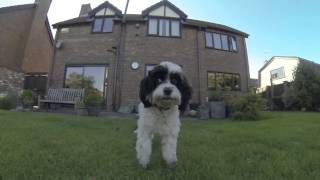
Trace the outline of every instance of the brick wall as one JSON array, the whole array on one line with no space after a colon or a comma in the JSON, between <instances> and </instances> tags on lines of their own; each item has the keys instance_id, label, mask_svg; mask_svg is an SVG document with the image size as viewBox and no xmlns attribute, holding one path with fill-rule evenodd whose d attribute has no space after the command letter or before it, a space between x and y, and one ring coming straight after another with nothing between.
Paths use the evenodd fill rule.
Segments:
<instances>
[{"instance_id":1,"label":"brick wall","mask_svg":"<svg viewBox=\"0 0 320 180\"><path fill-rule=\"evenodd\" d=\"M147 28L144 22L137 23L128 23L125 35L124 52L120 65L121 77L121 95L120 99L121 105L135 104L139 103L138 93L140 80L144 77L146 64L156 64L162 61L172 61L182 66L187 77L193 89L193 94L192 103L204 102L207 96L207 71L214 71L234 73L239 73L241 76L241 88L243 92L247 90L248 80L249 74L246 53L245 40L242 36L232 35L237 37L238 49L236 53L205 48L205 44L204 31L199 31L196 27L186 26L182 26L182 34L181 38L156 37L146 36ZM109 66L108 85L109 85L107 95L109 111L112 104L113 90L113 72L115 65L115 54L108 52L113 46L117 46L120 29L120 24L115 24L113 33L109 33L91 34L91 26L87 25L75 26L69 27L69 33L63 33L58 31L57 39L63 41L62 47L56 51L53 67L53 74L49 77L51 81L50 87L63 87L65 65L70 64L86 64L105 63ZM132 62L139 62L140 68L136 70L131 69ZM200 75L198 72L200 68Z\"/></svg>"},{"instance_id":2,"label":"brick wall","mask_svg":"<svg viewBox=\"0 0 320 180\"><path fill-rule=\"evenodd\" d=\"M22 61L24 53L25 46L29 32L34 12L34 8L30 8L11 12L1 13L0 16L0 37L1 41L0 50L0 67L5 67L17 71L22 71Z\"/></svg>"}]
</instances>

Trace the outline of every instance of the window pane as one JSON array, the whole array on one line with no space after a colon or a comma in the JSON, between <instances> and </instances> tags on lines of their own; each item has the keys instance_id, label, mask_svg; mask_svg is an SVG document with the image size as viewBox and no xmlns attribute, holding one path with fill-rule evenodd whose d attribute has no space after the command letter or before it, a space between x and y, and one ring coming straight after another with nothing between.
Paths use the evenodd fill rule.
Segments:
<instances>
[{"instance_id":1,"label":"window pane","mask_svg":"<svg viewBox=\"0 0 320 180\"><path fill-rule=\"evenodd\" d=\"M230 37L231 39L231 50L236 51L237 51L237 49L236 38L234 37Z\"/></svg>"},{"instance_id":2,"label":"window pane","mask_svg":"<svg viewBox=\"0 0 320 180\"><path fill-rule=\"evenodd\" d=\"M174 36L180 36L180 22L176 20L171 20L171 35Z\"/></svg>"},{"instance_id":3,"label":"window pane","mask_svg":"<svg viewBox=\"0 0 320 180\"><path fill-rule=\"evenodd\" d=\"M210 88L215 89L216 88L215 83L215 73L208 73L208 88Z\"/></svg>"},{"instance_id":4,"label":"window pane","mask_svg":"<svg viewBox=\"0 0 320 180\"><path fill-rule=\"evenodd\" d=\"M66 71L65 82L65 87L67 88L71 88L78 89L82 88L83 74L83 68L81 67L67 67Z\"/></svg>"},{"instance_id":5,"label":"window pane","mask_svg":"<svg viewBox=\"0 0 320 180\"><path fill-rule=\"evenodd\" d=\"M146 65L145 74L146 77L149 73L149 72L153 70L156 65Z\"/></svg>"},{"instance_id":6,"label":"window pane","mask_svg":"<svg viewBox=\"0 0 320 180\"><path fill-rule=\"evenodd\" d=\"M233 86L232 90L240 90L240 75L236 74L234 74L233 77Z\"/></svg>"},{"instance_id":7,"label":"window pane","mask_svg":"<svg viewBox=\"0 0 320 180\"><path fill-rule=\"evenodd\" d=\"M233 78L232 74L225 73L224 76L224 90L229 91L233 89Z\"/></svg>"},{"instance_id":8,"label":"window pane","mask_svg":"<svg viewBox=\"0 0 320 180\"><path fill-rule=\"evenodd\" d=\"M148 28L148 33L153 35L157 35L157 28L158 24L157 23L157 19L149 19L149 25L148 26L149 30Z\"/></svg>"},{"instance_id":9,"label":"window pane","mask_svg":"<svg viewBox=\"0 0 320 180\"><path fill-rule=\"evenodd\" d=\"M87 66L89 67L84 67L84 68L83 87L86 88L92 88L101 92L102 93L103 93L105 76L105 67L100 66L94 67Z\"/></svg>"},{"instance_id":10,"label":"window pane","mask_svg":"<svg viewBox=\"0 0 320 180\"><path fill-rule=\"evenodd\" d=\"M229 50L228 43L228 37L225 35L221 35L222 45L222 49L225 50Z\"/></svg>"},{"instance_id":11,"label":"window pane","mask_svg":"<svg viewBox=\"0 0 320 180\"><path fill-rule=\"evenodd\" d=\"M213 44L212 33L207 32L205 33L206 41L206 46L209 47L213 47Z\"/></svg>"},{"instance_id":12,"label":"window pane","mask_svg":"<svg viewBox=\"0 0 320 180\"><path fill-rule=\"evenodd\" d=\"M221 73L216 73L216 87L218 90L222 90L224 86L224 76L223 75L225 74Z\"/></svg>"},{"instance_id":13,"label":"window pane","mask_svg":"<svg viewBox=\"0 0 320 180\"><path fill-rule=\"evenodd\" d=\"M214 44L214 48L219 49L221 49L222 45L221 47L221 38L220 34L214 33L213 32Z\"/></svg>"},{"instance_id":14,"label":"window pane","mask_svg":"<svg viewBox=\"0 0 320 180\"><path fill-rule=\"evenodd\" d=\"M284 68L282 67L271 71L271 75L272 79L280 79L285 77Z\"/></svg>"},{"instance_id":15,"label":"window pane","mask_svg":"<svg viewBox=\"0 0 320 180\"><path fill-rule=\"evenodd\" d=\"M103 19L99 18L100 19L95 19L94 23L93 32L101 32L102 25L103 23Z\"/></svg>"},{"instance_id":16,"label":"window pane","mask_svg":"<svg viewBox=\"0 0 320 180\"><path fill-rule=\"evenodd\" d=\"M169 36L169 20L165 19L160 19L159 22L159 27L160 25L159 30L159 36Z\"/></svg>"},{"instance_id":17,"label":"window pane","mask_svg":"<svg viewBox=\"0 0 320 180\"><path fill-rule=\"evenodd\" d=\"M113 19L111 18L106 18L104 19L103 32L112 32L113 26Z\"/></svg>"}]
</instances>

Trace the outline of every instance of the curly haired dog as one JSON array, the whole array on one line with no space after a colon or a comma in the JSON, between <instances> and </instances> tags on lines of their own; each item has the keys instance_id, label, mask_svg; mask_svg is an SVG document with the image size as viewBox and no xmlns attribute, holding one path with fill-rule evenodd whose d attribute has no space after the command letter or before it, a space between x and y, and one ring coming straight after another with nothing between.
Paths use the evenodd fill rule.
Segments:
<instances>
[{"instance_id":1,"label":"curly haired dog","mask_svg":"<svg viewBox=\"0 0 320 180\"><path fill-rule=\"evenodd\" d=\"M162 62L151 71L149 73L141 82L140 87L140 98L142 102L139 106L139 116L137 132L137 137L136 148L138 161L145 169L148 165L150 160L150 156L152 152L152 141L154 134L161 136L162 155L169 168L175 168L177 161L177 157L176 153L177 145L177 141L180 129L180 114L185 111L191 98L192 92L191 88L188 83L186 78L184 75L180 66L171 62Z\"/></svg>"}]
</instances>

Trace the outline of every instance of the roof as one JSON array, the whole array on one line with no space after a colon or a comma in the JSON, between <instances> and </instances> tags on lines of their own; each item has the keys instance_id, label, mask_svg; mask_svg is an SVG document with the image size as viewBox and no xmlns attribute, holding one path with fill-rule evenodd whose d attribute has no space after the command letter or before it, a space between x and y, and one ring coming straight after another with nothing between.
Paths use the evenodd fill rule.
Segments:
<instances>
[{"instance_id":1,"label":"roof","mask_svg":"<svg viewBox=\"0 0 320 180\"><path fill-rule=\"evenodd\" d=\"M231 32L236 34L241 35L247 38L248 36L249 38L249 34L246 33L230 27L220 24L209 22L197 20L191 19L187 19L186 22L186 24L199 27L208 28L219 29L219 30Z\"/></svg>"},{"instance_id":2,"label":"roof","mask_svg":"<svg viewBox=\"0 0 320 180\"><path fill-rule=\"evenodd\" d=\"M5 13L9 12L22 10L35 8L38 6L35 4L22 4L24 5L19 5L6 7L0 8L0 13ZM47 16L45 23L48 33L51 44L53 44L53 37L50 25L48 18Z\"/></svg>"},{"instance_id":3,"label":"roof","mask_svg":"<svg viewBox=\"0 0 320 180\"><path fill-rule=\"evenodd\" d=\"M183 23L186 25L194 26L196 27L209 28L216 29L233 33L246 37L250 36L246 33L227 26L219 24L203 21L191 19L185 19L187 20ZM83 24L88 24L92 22L93 20L93 18L91 18L87 16L88 17L79 17L60 22L53 25L54 28L69 26ZM135 22L142 21L146 21L141 14L127 14L126 19L126 21L131 22L129 21Z\"/></svg>"},{"instance_id":4,"label":"roof","mask_svg":"<svg viewBox=\"0 0 320 180\"><path fill-rule=\"evenodd\" d=\"M142 16L146 16L147 15L152 11L162 6L166 6L170 8L176 12L184 19L188 18L187 17L187 15L181 10L173 4L167 0L163 0L159 2L142 11Z\"/></svg>"},{"instance_id":5,"label":"roof","mask_svg":"<svg viewBox=\"0 0 320 180\"><path fill-rule=\"evenodd\" d=\"M25 5L20 5L5 7L0 8L0 13L5 13L14 11L28 9L34 8L37 6L34 4L23 4Z\"/></svg>"},{"instance_id":6,"label":"roof","mask_svg":"<svg viewBox=\"0 0 320 180\"><path fill-rule=\"evenodd\" d=\"M320 64L318 64L312 61L296 56L274 56L269 60L262 66L258 72L260 73L263 69L264 69L270 64L272 64L270 63L274 61L274 59L281 57L279 58L284 58L299 59L297 60L309 63L312 63L320 66Z\"/></svg>"},{"instance_id":7,"label":"roof","mask_svg":"<svg viewBox=\"0 0 320 180\"><path fill-rule=\"evenodd\" d=\"M115 13L116 15L121 16L122 16L122 11L120 10L116 7L107 1L105 1L105 2L101 4L97 7L92 10L89 14L90 17L94 16L94 15L102 9L104 8L108 8L112 9Z\"/></svg>"}]
</instances>

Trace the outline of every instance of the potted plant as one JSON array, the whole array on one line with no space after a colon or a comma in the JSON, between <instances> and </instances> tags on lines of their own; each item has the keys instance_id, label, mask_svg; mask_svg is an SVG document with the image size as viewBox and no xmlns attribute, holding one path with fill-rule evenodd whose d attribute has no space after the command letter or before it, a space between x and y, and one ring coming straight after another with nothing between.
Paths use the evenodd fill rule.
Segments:
<instances>
[{"instance_id":1,"label":"potted plant","mask_svg":"<svg viewBox=\"0 0 320 180\"><path fill-rule=\"evenodd\" d=\"M209 108L210 116L211 118L215 118L219 119L227 117L226 116L226 105L224 101L224 98L221 91L217 90L215 91L210 91L209 94Z\"/></svg>"},{"instance_id":2,"label":"potted plant","mask_svg":"<svg viewBox=\"0 0 320 180\"><path fill-rule=\"evenodd\" d=\"M101 106L103 101L103 97L101 93L97 90L93 89L87 89L85 93L84 104L88 111L88 115L91 116L98 116L100 114L101 110Z\"/></svg>"},{"instance_id":3,"label":"potted plant","mask_svg":"<svg viewBox=\"0 0 320 180\"><path fill-rule=\"evenodd\" d=\"M83 101L77 101L75 105L76 113L78 115L84 116L88 115L88 112L86 106Z\"/></svg>"},{"instance_id":4,"label":"potted plant","mask_svg":"<svg viewBox=\"0 0 320 180\"><path fill-rule=\"evenodd\" d=\"M32 109L33 103L34 105L34 100L32 91L30 90L22 90L21 94L20 95L21 100L23 108L26 109Z\"/></svg>"}]
</instances>

